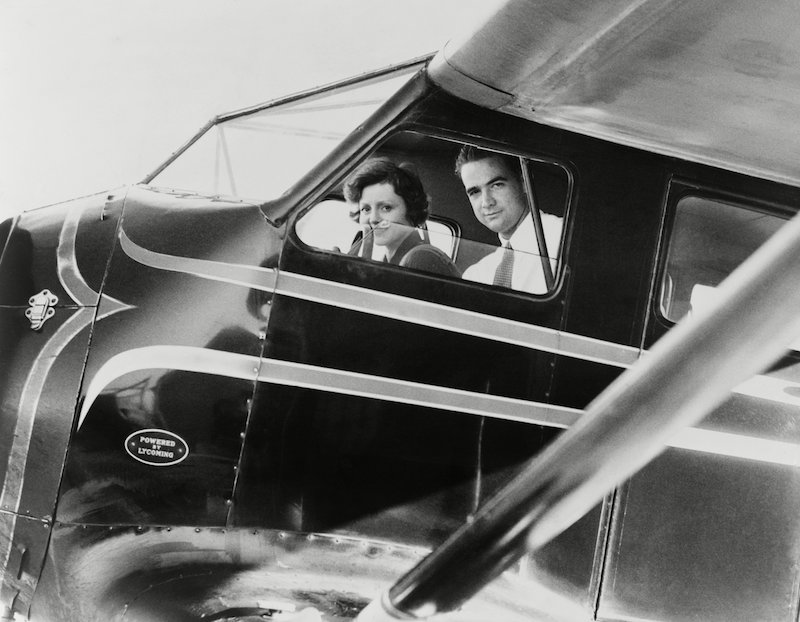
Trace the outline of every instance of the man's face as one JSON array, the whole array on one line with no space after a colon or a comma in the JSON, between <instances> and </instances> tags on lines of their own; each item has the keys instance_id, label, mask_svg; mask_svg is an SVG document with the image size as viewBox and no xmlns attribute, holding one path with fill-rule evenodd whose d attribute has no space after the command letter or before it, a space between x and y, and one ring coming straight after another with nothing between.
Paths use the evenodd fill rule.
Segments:
<instances>
[{"instance_id":1,"label":"man's face","mask_svg":"<svg viewBox=\"0 0 800 622\"><path fill-rule=\"evenodd\" d=\"M527 209L527 200L517 176L508 171L504 163L496 158L491 157L462 164L460 173L462 181L476 217L484 226L507 239L512 235L525 214Z\"/></svg>"}]
</instances>

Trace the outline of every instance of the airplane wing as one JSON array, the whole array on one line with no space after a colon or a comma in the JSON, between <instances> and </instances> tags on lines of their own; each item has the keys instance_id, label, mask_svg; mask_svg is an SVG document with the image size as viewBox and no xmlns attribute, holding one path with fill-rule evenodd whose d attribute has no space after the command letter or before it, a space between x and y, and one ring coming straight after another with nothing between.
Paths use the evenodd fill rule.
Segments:
<instances>
[{"instance_id":1,"label":"airplane wing","mask_svg":"<svg viewBox=\"0 0 800 622\"><path fill-rule=\"evenodd\" d=\"M510 0L471 35L450 41L431 63L430 77L443 88L464 99L523 118L623 144L788 183L800 184L800 167L797 156L800 139L800 40L794 34L800 15L800 5L789 0L770 2L768 11L762 4L745 1L703 2L680 0L633 0L595 1Z\"/></svg>"}]
</instances>

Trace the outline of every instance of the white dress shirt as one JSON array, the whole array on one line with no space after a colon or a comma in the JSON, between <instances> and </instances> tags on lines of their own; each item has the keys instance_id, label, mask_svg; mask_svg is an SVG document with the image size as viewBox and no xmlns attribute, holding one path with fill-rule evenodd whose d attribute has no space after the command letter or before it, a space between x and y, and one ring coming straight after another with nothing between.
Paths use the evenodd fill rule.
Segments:
<instances>
[{"instance_id":1,"label":"white dress shirt","mask_svg":"<svg viewBox=\"0 0 800 622\"><path fill-rule=\"evenodd\" d=\"M537 294L547 293L547 286L543 272L532 215L527 214L512 235L508 242L514 252L514 263L512 277L512 289ZM463 274L464 279L487 284L493 284L495 273L504 253L503 244L504 240L500 237L501 245L496 250L466 269ZM551 258L551 265L555 273L563 222L561 218L550 214L542 213L542 222L548 251Z\"/></svg>"}]
</instances>

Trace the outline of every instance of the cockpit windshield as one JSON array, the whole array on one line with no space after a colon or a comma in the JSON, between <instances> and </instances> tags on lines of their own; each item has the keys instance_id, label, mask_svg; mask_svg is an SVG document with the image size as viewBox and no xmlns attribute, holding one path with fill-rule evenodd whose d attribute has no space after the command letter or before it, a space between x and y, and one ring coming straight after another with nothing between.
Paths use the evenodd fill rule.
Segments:
<instances>
[{"instance_id":1,"label":"cockpit windshield","mask_svg":"<svg viewBox=\"0 0 800 622\"><path fill-rule=\"evenodd\" d=\"M215 196L229 196L261 202L277 198L326 155L347 135L374 112L420 67L418 63L380 76L333 88L325 88L304 97L224 115L192 141L163 167L145 181L151 185Z\"/></svg>"}]
</instances>

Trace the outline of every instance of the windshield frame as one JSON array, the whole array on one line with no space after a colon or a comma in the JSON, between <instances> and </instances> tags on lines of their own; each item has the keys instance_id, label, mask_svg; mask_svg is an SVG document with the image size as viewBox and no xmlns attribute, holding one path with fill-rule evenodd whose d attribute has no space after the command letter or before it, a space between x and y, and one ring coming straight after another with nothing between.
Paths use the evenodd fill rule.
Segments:
<instances>
[{"instance_id":1,"label":"windshield frame","mask_svg":"<svg viewBox=\"0 0 800 622\"><path fill-rule=\"evenodd\" d=\"M424 69L433 54L428 54L416 58L324 85L302 91L253 106L232 111L215 116L203 126L185 143L155 169L143 178L140 184L149 185L166 169L213 128L224 123L243 117L272 109L276 109L301 102L305 103L321 97L325 97L337 92L344 92L351 88L359 88L386 79L391 79L393 74L415 69ZM339 161L336 157L344 145L352 142L352 135L356 134L363 139L370 137L367 128L373 129L378 123L369 121L377 119L386 124L416 101L422 95L418 87L411 89L412 93L404 97L400 93L407 93L409 84L419 85L420 70L416 75L410 74L406 83L393 94L335 147L330 153L303 175L279 197L257 202L239 197L232 197L238 200L259 205L270 220L276 223L285 219L288 210L280 209L273 215L274 209L268 207L273 204L283 204L288 196L296 197L297 191L307 188L309 177L318 181L319 169L325 169L323 163L332 159ZM358 147L354 145L347 149L348 153L357 151Z\"/></svg>"}]
</instances>

